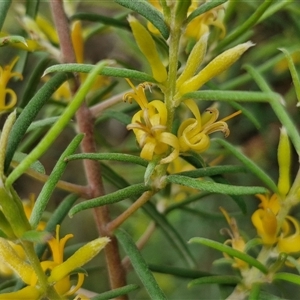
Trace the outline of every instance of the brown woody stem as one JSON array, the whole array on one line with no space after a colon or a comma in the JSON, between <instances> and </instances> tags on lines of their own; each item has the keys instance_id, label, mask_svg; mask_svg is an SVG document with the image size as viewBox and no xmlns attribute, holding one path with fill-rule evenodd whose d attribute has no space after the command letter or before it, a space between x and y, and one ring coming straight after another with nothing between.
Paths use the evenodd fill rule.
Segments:
<instances>
[{"instance_id":1,"label":"brown woody stem","mask_svg":"<svg viewBox=\"0 0 300 300\"><path fill-rule=\"evenodd\" d=\"M100 236L109 236L111 240L104 249L105 253L111 288L114 289L126 285L125 273L121 263L117 241L115 237L110 235L106 228L110 220L109 211L107 206L103 206L94 209L94 216L97 228ZM69 24L63 8L63 0L52 0L50 3L55 26L56 26L60 42L62 61L64 63L72 63L76 62L75 55L70 35ZM93 133L94 131L94 120L90 110L84 102L83 104L76 114L76 118L79 131L85 134L81 147L83 153L92 153L97 152ZM89 160L85 160L84 165L85 173L89 188L89 198L94 198L104 195L104 190L101 173L100 166L97 161ZM80 84L78 77L73 87L73 93L75 93ZM124 296L118 299L125 299L128 297Z\"/></svg>"}]
</instances>

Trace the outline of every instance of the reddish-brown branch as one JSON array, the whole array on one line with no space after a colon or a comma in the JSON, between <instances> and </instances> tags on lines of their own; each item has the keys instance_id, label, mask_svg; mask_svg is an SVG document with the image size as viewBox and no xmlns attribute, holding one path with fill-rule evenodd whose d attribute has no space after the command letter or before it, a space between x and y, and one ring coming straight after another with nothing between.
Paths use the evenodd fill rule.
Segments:
<instances>
[{"instance_id":1,"label":"reddish-brown branch","mask_svg":"<svg viewBox=\"0 0 300 300\"><path fill-rule=\"evenodd\" d=\"M54 22L59 36L62 58L62 62L67 63L72 63L76 62L75 55L71 40L68 21L63 8L63 0L52 0L50 3ZM111 287L113 289L126 285L125 273L121 263L117 241L114 236L110 236L111 241L105 248L105 252ZM84 103L78 111L76 117L79 131L86 134L81 145L82 152L87 153L96 152L96 147L94 137L94 119L88 107ZM89 188L89 194L90 198L98 197L104 194L104 190L101 173L100 166L97 161L89 160L84 160L84 167ZM109 211L107 206L104 206L94 209L94 216L98 231L101 236L109 236L109 232L106 230L106 226L110 221ZM75 82L73 93L75 93L79 85L79 81ZM126 299L125 295L122 299Z\"/></svg>"}]
</instances>

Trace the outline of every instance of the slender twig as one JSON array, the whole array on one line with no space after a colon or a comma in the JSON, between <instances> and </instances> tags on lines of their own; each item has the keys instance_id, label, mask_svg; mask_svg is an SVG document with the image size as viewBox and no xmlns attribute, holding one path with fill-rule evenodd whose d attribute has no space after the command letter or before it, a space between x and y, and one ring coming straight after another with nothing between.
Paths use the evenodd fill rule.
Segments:
<instances>
[{"instance_id":1,"label":"slender twig","mask_svg":"<svg viewBox=\"0 0 300 300\"><path fill-rule=\"evenodd\" d=\"M140 196L138 200L137 200L125 211L115 219L108 224L107 226L107 230L110 232L114 231L116 229L125 221L135 212L142 206L152 197L153 193L153 191L146 191Z\"/></svg>"},{"instance_id":2,"label":"slender twig","mask_svg":"<svg viewBox=\"0 0 300 300\"><path fill-rule=\"evenodd\" d=\"M132 92L132 90L128 90L113 96L111 98L107 99L102 102L91 107L90 108L91 113L94 118L96 118L100 116L103 112L106 109L122 101L123 95L128 92Z\"/></svg>"},{"instance_id":3,"label":"slender twig","mask_svg":"<svg viewBox=\"0 0 300 300\"><path fill-rule=\"evenodd\" d=\"M50 3L54 22L59 36L62 58L62 62L66 63L76 63L75 55L71 40L68 21L63 8L63 0L52 0ZM110 284L112 289L118 288L126 285L125 273L121 263L117 241L114 236L110 236L111 241L105 248L106 260L109 274ZM94 127L94 120L91 113L85 102L78 111L76 117L79 131L85 133L85 137L82 142L81 147L83 153L96 153L96 147L93 133ZM97 161L85 160L84 165L85 172L89 188L90 188L89 195L92 198L100 196L104 194L104 189L101 174L100 166ZM107 206L103 206L94 209L94 216L98 231L101 236L108 236L109 234L106 229L106 225L110 220L109 212ZM80 84L77 78L73 87L73 93L75 93ZM125 299L128 297L124 296L119 299Z\"/></svg>"},{"instance_id":4,"label":"slender twig","mask_svg":"<svg viewBox=\"0 0 300 300\"><path fill-rule=\"evenodd\" d=\"M56 186L57 188L76 194L80 195L80 197L84 198L88 198L89 196L89 188L85 186L82 186L68 182L61 180L59 180ZM26 174L32 178L33 178L41 182L45 182L48 180L49 176L45 174L40 173L31 169L27 169L25 173ZM12 162L11 166L15 167L17 164L14 162Z\"/></svg>"}]
</instances>

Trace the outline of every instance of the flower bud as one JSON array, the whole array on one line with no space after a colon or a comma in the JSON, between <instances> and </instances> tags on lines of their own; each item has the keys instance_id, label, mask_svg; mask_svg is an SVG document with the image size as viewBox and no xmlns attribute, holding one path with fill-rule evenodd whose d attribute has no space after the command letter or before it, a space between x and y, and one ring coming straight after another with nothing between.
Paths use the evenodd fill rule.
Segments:
<instances>
[{"instance_id":1,"label":"flower bud","mask_svg":"<svg viewBox=\"0 0 300 300\"><path fill-rule=\"evenodd\" d=\"M167 71L159 57L156 47L155 43L151 35L146 29L143 25L141 25L137 19L129 15L128 20L130 25L135 39L137 43L139 48L146 58L151 66L152 72L154 79L158 82L162 82L166 81L167 77Z\"/></svg>"},{"instance_id":2,"label":"flower bud","mask_svg":"<svg viewBox=\"0 0 300 300\"><path fill-rule=\"evenodd\" d=\"M77 268L81 267L89 261L101 251L111 239L104 237L103 238L99 238L92 241L88 243L75 252L74 254L61 264L53 268L52 272L48 279L48 283L54 283L60 280Z\"/></svg>"},{"instance_id":3,"label":"flower bud","mask_svg":"<svg viewBox=\"0 0 300 300\"><path fill-rule=\"evenodd\" d=\"M190 92L198 90L199 88L211 79L226 70L235 62L236 62L245 51L254 45L250 40L248 42L241 44L229 49L222 53L214 59L203 69L195 76L186 82L180 87L176 96L174 97L177 99L183 95Z\"/></svg>"},{"instance_id":4,"label":"flower bud","mask_svg":"<svg viewBox=\"0 0 300 300\"><path fill-rule=\"evenodd\" d=\"M285 197L289 191L290 189L290 178L291 156L291 152L289 139L285 128L283 127L281 130L280 134L280 138L278 148L278 154L277 152L278 158L279 171L278 188L279 194L283 197Z\"/></svg>"},{"instance_id":5,"label":"flower bud","mask_svg":"<svg viewBox=\"0 0 300 300\"><path fill-rule=\"evenodd\" d=\"M182 73L179 77L177 81L177 89L185 82L191 78L196 72L200 66L205 56L206 52L208 37L208 33L203 35L195 45L192 50L189 56L185 67Z\"/></svg>"}]
</instances>

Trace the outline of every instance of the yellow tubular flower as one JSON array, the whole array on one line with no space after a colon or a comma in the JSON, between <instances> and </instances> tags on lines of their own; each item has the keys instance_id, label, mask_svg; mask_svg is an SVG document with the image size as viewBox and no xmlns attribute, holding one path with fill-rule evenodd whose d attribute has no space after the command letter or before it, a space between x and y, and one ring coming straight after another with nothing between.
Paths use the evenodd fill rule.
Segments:
<instances>
[{"instance_id":1,"label":"yellow tubular flower","mask_svg":"<svg viewBox=\"0 0 300 300\"><path fill-rule=\"evenodd\" d=\"M154 100L149 103L145 95L145 84L141 84L136 88L127 80L134 91L124 94L123 98L129 100L133 99L138 103L141 108L132 118L132 123L127 126L127 129L132 129L136 136L137 141L142 150L140 156L146 160L151 161L154 155L168 154L170 145L174 149L170 154L163 158L160 162L162 164L168 163L178 157L179 153L179 146L177 137L170 132L166 132L167 114L166 104L159 100Z\"/></svg>"},{"instance_id":2,"label":"yellow tubular flower","mask_svg":"<svg viewBox=\"0 0 300 300\"><path fill-rule=\"evenodd\" d=\"M225 8L224 4L216 7L202 14L191 21L188 25L185 32L185 36L189 38L192 38L198 41L201 36L209 31L209 26L213 26L218 27L221 31L221 36L219 37L223 38L226 34L226 30L223 21ZM197 1L193 1L193 3L189 10L190 13L198 7L198 5Z\"/></svg>"},{"instance_id":3,"label":"yellow tubular flower","mask_svg":"<svg viewBox=\"0 0 300 300\"><path fill-rule=\"evenodd\" d=\"M254 45L251 41L244 43L234 47L222 53L214 59L203 69L199 73L183 84L179 87L177 95L174 96L176 100L180 98L183 95L190 92L198 90L201 87L207 82L214 77L218 75L229 68L234 62L236 62L245 51Z\"/></svg>"},{"instance_id":4,"label":"yellow tubular flower","mask_svg":"<svg viewBox=\"0 0 300 300\"><path fill-rule=\"evenodd\" d=\"M227 212L226 210L221 207L220 208L220 209L225 217L227 222L231 229L226 232L230 235L231 239L227 240L226 240L224 244L229 245L231 245L232 248L241 252L245 252L245 246L246 244L243 238L240 236L237 224L235 219L230 217ZM231 265L235 268L242 269L248 268L248 264L244 261L237 258L234 258L234 263ZM223 253L225 257L228 257L227 254Z\"/></svg>"},{"instance_id":5,"label":"yellow tubular flower","mask_svg":"<svg viewBox=\"0 0 300 300\"><path fill-rule=\"evenodd\" d=\"M216 108L211 108L207 109L207 112L201 115L197 105L193 100L189 99L184 101L184 102L191 111L195 118L190 118L184 121L179 127L177 135L179 140L180 150L184 152L191 150L198 152L202 152L208 149L210 145L210 141L209 134L218 131L222 131L225 135L226 138L230 132L227 124L223 121L216 121L218 117L219 113Z\"/></svg>"},{"instance_id":6,"label":"yellow tubular flower","mask_svg":"<svg viewBox=\"0 0 300 300\"><path fill-rule=\"evenodd\" d=\"M195 45L192 50L189 56L185 67L182 73L177 80L176 85L177 89L186 81L190 79L196 72L200 66L205 56L206 52L208 38L208 34L204 34Z\"/></svg>"},{"instance_id":7,"label":"yellow tubular flower","mask_svg":"<svg viewBox=\"0 0 300 300\"><path fill-rule=\"evenodd\" d=\"M264 245L271 246L277 242L277 222L276 215L270 210L272 209L267 208L266 210L260 209L256 210L253 214L251 218L253 225L256 227L257 233L261 238Z\"/></svg>"},{"instance_id":8,"label":"yellow tubular flower","mask_svg":"<svg viewBox=\"0 0 300 300\"><path fill-rule=\"evenodd\" d=\"M92 241L88 243L83 246L64 262L53 269L48 279L48 283L53 283L58 281L62 279L69 274L74 270L82 266L88 262L100 252L106 245L111 239L104 237L103 238L99 238Z\"/></svg>"},{"instance_id":9,"label":"yellow tubular flower","mask_svg":"<svg viewBox=\"0 0 300 300\"><path fill-rule=\"evenodd\" d=\"M139 48L151 66L153 78L160 83L167 81L167 72L165 67L159 57L156 47L155 43L151 35L144 26L140 24L138 20L132 16L128 16L128 20L131 28L135 39Z\"/></svg>"},{"instance_id":10,"label":"yellow tubular flower","mask_svg":"<svg viewBox=\"0 0 300 300\"><path fill-rule=\"evenodd\" d=\"M41 30L47 37L50 41L56 44L59 44L59 40L57 32L53 26L48 21L48 20L39 14L38 14L36 18L36 23Z\"/></svg>"},{"instance_id":11,"label":"yellow tubular flower","mask_svg":"<svg viewBox=\"0 0 300 300\"><path fill-rule=\"evenodd\" d=\"M21 74L17 72L12 72L12 70L17 62L19 57L15 57L10 64L4 67L4 68L0 67L0 112L8 110L12 108L16 105L17 101L17 96L15 92L11 89L7 88L8 83L11 78L16 77L22 80L23 79L22 74Z\"/></svg>"},{"instance_id":12,"label":"yellow tubular flower","mask_svg":"<svg viewBox=\"0 0 300 300\"><path fill-rule=\"evenodd\" d=\"M41 264L42 267L45 272L50 272L48 279L49 284L53 285L58 294L62 296L66 296L74 294L81 286L84 280L84 274L78 272L78 280L77 284L75 288L71 289L70 273L76 269L82 266L89 261L101 251L109 241L109 238L103 237L90 242L85 245L78 250L69 258L65 262L63 259L64 248L66 243L74 235L70 234L66 235L64 238L60 239L59 236L59 230L61 226L57 225L56 232L56 238L51 239L48 243L51 249L53 260L42 261ZM37 286L38 279L35 274L36 273L31 273L30 286Z\"/></svg>"},{"instance_id":13,"label":"yellow tubular flower","mask_svg":"<svg viewBox=\"0 0 300 300\"><path fill-rule=\"evenodd\" d=\"M285 128L283 127L281 130L279 143L278 150L278 160L279 170L278 189L279 193L283 198L286 196L290 189L290 178L291 156L291 152L289 139Z\"/></svg>"}]
</instances>

